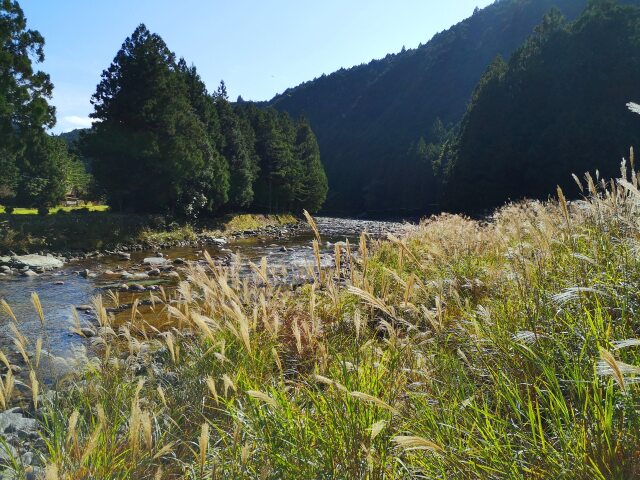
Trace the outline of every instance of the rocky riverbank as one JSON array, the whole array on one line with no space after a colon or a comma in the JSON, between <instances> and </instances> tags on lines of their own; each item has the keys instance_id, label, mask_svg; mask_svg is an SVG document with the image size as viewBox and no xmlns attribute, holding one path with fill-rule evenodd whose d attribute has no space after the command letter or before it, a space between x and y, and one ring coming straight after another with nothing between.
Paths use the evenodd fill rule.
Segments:
<instances>
[{"instance_id":1,"label":"rocky riverbank","mask_svg":"<svg viewBox=\"0 0 640 480\"><path fill-rule=\"evenodd\" d=\"M162 296L160 289L169 292L181 280L187 280L190 266L208 263L202 252L206 249L219 266L239 264L243 275L251 276L254 272L249 263L260 264L261 257L267 257L275 275L288 270L278 281L295 288L309 281L307 266L316 264L311 241L315 237L307 225L300 223L240 231L225 235L207 233L190 242L154 244L151 250L147 244L131 244L115 250L96 251L73 255L70 251L54 255L7 256L0 259L11 271L0 284L0 297L7 298L14 308L20 300L29 304L16 311L19 329L32 341L26 349L27 361L10 338L16 335L6 328L4 336L0 329L0 349L6 356L15 380L14 399L21 406L0 417L0 434L6 440L13 457L38 474L40 445L33 429L48 398L42 397L38 402L38 409L34 409L29 375L30 365L35 364L35 339L44 335L48 338L40 355L40 370L46 386L42 385L41 390L55 388L56 380L72 372L81 371L95 361L92 343L100 338L95 305L89 301L92 295L104 293L107 314L125 320L129 318L134 303L140 315L148 315L154 305L150 295ZM323 238L319 257L324 268L333 266L336 245L344 247L348 238L355 253L358 235L365 230L375 237L383 237L390 233L399 235L407 228L404 224L318 218L317 222ZM163 344L159 342L153 350L129 359L126 355L119 359L135 375L151 375L171 381L171 367L165 363L169 357ZM47 330L43 331L37 318L25 323L25 317L34 313L29 296L30 291L37 291L41 296ZM69 325L69 305L74 305L79 324ZM6 378L8 366L0 362L0 378ZM26 266L37 275L29 278L21 277ZM59 319L51 304L59 300L61 312ZM0 454L0 464L9 462L9 456ZM153 319L145 317L152 325Z\"/></svg>"}]
</instances>

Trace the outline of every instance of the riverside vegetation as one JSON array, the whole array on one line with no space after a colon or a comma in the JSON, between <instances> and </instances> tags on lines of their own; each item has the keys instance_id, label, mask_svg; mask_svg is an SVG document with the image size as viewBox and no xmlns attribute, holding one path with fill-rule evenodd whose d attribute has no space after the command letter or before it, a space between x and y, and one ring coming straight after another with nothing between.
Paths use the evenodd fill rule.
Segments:
<instances>
[{"instance_id":1,"label":"riverside vegetation","mask_svg":"<svg viewBox=\"0 0 640 480\"><path fill-rule=\"evenodd\" d=\"M63 210L51 215L41 216L15 214L8 216L0 216L0 254L19 253L31 253L35 251L45 251L65 256L102 250L116 250L121 247L139 249L144 247L155 248L197 243L199 239L257 232L271 227L275 228L297 223L299 219L291 215L271 215L249 214L226 215L213 219L204 219L197 222L173 221L168 217L160 215L125 214L100 211L91 211L87 208L70 212Z\"/></svg>"},{"instance_id":2,"label":"riverside vegetation","mask_svg":"<svg viewBox=\"0 0 640 480\"><path fill-rule=\"evenodd\" d=\"M640 278L639 244L640 180L623 163L622 178L609 182L589 176L579 183L587 198L569 204L560 189L557 201L510 204L483 221L445 214L426 220L399 237L375 240L363 234L358 245L337 244L334 268L309 268L313 282L296 290L278 283L266 262L253 266L254 276L241 278L238 267L194 266L171 299L160 291L152 299L161 320L151 325L133 308L129 318L118 322L105 313L109 298L94 298L97 320L92 340L99 353L83 373L64 380L53 395L43 397L37 366L43 340L20 337L15 323L15 343L32 369L30 389L42 440L43 475L48 479L107 478L484 478L633 478L640 473L638 405L640 364L637 315ZM0 388L2 406L10 406L14 379L8 364ZM18 456L12 468L23 472ZM319 233L312 246L318 251Z\"/></svg>"}]
</instances>

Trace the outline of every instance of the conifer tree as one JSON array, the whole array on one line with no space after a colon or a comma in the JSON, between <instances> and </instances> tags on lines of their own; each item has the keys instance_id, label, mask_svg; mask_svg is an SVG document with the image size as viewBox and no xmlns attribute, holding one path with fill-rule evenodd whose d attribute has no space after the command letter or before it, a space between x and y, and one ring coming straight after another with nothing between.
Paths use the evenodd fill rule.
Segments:
<instances>
[{"instance_id":1,"label":"conifer tree","mask_svg":"<svg viewBox=\"0 0 640 480\"><path fill-rule=\"evenodd\" d=\"M322 206L326 198L328 190L328 184L326 175L320 159L320 150L315 136L307 120L303 118L299 123L297 128L295 148L295 154L301 164L301 180L299 184L296 201L297 210L305 209L313 213L318 211Z\"/></svg>"},{"instance_id":2,"label":"conifer tree","mask_svg":"<svg viewBox=\"0 0 640 480\"><path fill-rule=\"evenodd\" d=\"M249 207L252 203L254 198L253 184L258 172L258 165L251 153L241 127L239 118L228 100L225 83L221 82L215 97L218 115L220 119L221 134L223 143L222 152L229 165L230 175L229 207L233 209L240 209Z\"/></svg>"},{"instance_id":3,"label":"conifer tree","mask_svg":"<svg viewBox=\"0 0 640 480\"><path fill-rule=\"evenodd\" d=\"M17 164L24 153L28 142L36 136L44 137L45 128L52 127L55 123L55 109L47 103L51 98L53 86L48 75L34 69L33 61L40 63L44 61L44 39L39 32L27 28L27 22L23 12L17 1L1 0L0 5L0 199L12 198L19 187L20 177L25 181L25 175L20 172Z\"/></svg>"},{"instance_id":4,"label":"conifer tree","mask_svg":"<svg viewBox=\"0 0 640 480\"><path fill-rule=\"evenodd\" d=\"M92 116L97 120L92 132L84 141L84 152L94 159L95 174L107 191L111 205L117 209L156 212L182 210L189 215L201 209L214 211L226 202L228 190L228 175L207 134L207 127L193 108L187 85L173 54L159 36L148 31L144 25L140 25L125 42L109 68L103 72L102 79L92 100L95 110Z\"/></svg>"}]
</instances>

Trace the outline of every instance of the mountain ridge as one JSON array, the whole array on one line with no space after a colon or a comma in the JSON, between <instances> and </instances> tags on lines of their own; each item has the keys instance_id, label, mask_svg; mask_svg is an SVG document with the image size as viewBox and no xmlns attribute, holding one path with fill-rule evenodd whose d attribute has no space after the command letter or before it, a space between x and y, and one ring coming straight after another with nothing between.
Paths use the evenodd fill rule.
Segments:
<instances>
[{"instance_id":1,"label":"mountain ridge","mask_svg":"<svg viewBox=\"0 0 640 480\"><path fill-rule=\"evenodd\" d=\"M427 143L438 140L431 134L432 126L439 120L449 127L459 122L466 110L472 93L478 81L492 60L498 55L508 58L527 39L549 10L556 6L568 20L574 20L588 4L587 0L500 0L488 6L448 29L436 34L424 46L407 50L311 80L289 89L265 103L295 117L303 115L309 119L317 135L331 190L325 210L336 211L427 210L436 200L434 180L429 178L428 191L417 206L408 198L400 199L407 188L400 174L411 170L407 165L407 152L423 137ZM425 183L414 188L424 190ZM639 4L636 0L621 3Z\"/></svg>"}]
</instances>

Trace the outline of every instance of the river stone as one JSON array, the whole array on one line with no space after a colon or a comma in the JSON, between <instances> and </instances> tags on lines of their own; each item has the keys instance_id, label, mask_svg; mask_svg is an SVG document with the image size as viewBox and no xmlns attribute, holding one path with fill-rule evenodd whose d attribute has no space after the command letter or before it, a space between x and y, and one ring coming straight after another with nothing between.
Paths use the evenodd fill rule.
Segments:
<instances>
[{"instance_id":1,"label":"river stone","mask_svg":"<svg viewBox=\"0 0 640 480\"><path fill-rule=\"evenodd\" d=\"M21 275L24 277L37 277L38 275L37 273L32 270L26 269L28 270L23 271Z\"/></svg>"},{"instance_id":2,"label":"river stone","mask_svg":"<svg viewBox=\"0 0 640 480\"><path fill-rule=\"evenodd\" d=\"M122 279L126 281L138 281L145 280L149 278L149 275L146 273L126 273L121 276L121 280Z\"/></svg>"},{"instance_id":3,"label":"river stone","mask_svg":"<svg viewBox=\"0 0 640 480\"><path fill-rule=\"evenodd\" d=\"M33 419L24 417L20 412L20 409L14 408L0 414L0 431L3 434L15 434L20 437L24 437L32 435L37 435L37 421Z\"/></svg>"},{"instance_id":4,"label":"river stone","mask_svg":"<svg viewBox=\"0 0 640 480\"><path fill-rule=\"evenodd\" d=\"M169 262L166 258L158 257L146 257L148 258L144 258L143 263L146 265L157 266L164 265Z\"/></svg>"},{"instance_id":5,"label":"river stone","mask_svg":"<svg viewBox=\"0 0 640 480\"><path fill-rule=\"evenodd\" d=\"M41 255L25 255L21 256L15 256L11 258L11 263L18 268L23 267L21 268L28 267L29 269L40 270L52 270L60 268L64 265L62 261L54 257Z\"/></svg>"},{"instance_id":6,"label":"river stone","mask_svg":"<svg viewBox=\"0 0 640 480\"><path fill-rule=\"evenodd\" d=\"M91 328L87 327L84 327L80 329L80 331L84 337L89 338L91 338L95 336L96 334L95 330Z\"/></svg>"},{"instance_id":7,"label":"river stone","mask_svg":"<svg viewBox=\"0 0 640 480\"><path fill-rule=\"evenodd\" d=\"M8 257L0 256L0 265L7 265L11 263L11 257Z\"/></svg>"},{"instance_id":8,"label":"river stone","mask_svg":"<svg viewBox=\"0 0 640 480\"><path fill-rule=\"evenodd\" d=\"M155 269L150 270L146 273L151 277L156 277L160 276L161 273L159 269L155 268Z\"/></svg>"}]
</instances>

